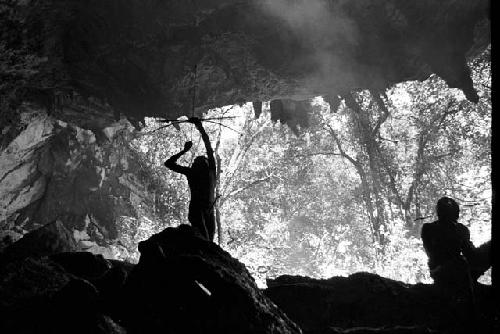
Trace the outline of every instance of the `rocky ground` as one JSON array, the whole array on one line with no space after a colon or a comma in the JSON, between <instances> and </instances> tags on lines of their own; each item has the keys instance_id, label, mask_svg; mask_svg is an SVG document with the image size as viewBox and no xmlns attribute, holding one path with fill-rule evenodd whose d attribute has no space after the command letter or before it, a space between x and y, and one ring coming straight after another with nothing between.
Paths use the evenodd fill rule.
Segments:
<instances>
[{"instance_id":1,"label":"rocky ground","mask_svg":"<svg viewBox=\"0 0 500 334\"><path fill-rule=\"evenodd\" d=\"M466 302L452 297L430 285L410 285L368 273L357 273L347 277L335 277L325 280L302 277L284 276L269 281L267 290L259 290L244 265L216 245L201 238L187 225L166 229L139 244L140 260L137 265L105 258L88 252L78 252L72 234L59 222L54 222L28 234L0 253L0 313L3 319L0 323L0 332L5 333L299 333L321 334L326 333L463 333L468 332L481 333L496 332L499 328L498 314L489 286L478 286L476 290L475 317L468 311Z\"/></svg>"}]
</instances>

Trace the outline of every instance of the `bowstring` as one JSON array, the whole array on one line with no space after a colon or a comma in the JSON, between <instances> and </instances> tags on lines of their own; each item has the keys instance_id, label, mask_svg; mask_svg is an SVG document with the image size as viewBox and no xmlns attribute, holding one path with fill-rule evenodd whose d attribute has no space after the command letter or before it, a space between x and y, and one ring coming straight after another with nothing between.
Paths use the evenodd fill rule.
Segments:
<instances>
[{"instance_id":1,"label":"bowstring","mask_svg":"<svg viewBox=\"0 0 500 334\"><path fill-rule=\"evenodd\" d=\"M197 64L195 64L194 67L194 75L192 91L192 104L191 117L194 117L195 109L196 88L197 72ZM193 138L193 126L191 126L190 137L191 142Z\"/></svg>"},{"instance_id":2,"label":"bowstring","mask_svg":"<svg viewBox=\"0 0 500 334\"><path fill-rule=\"evenodd\" d=\"M197 64L195 64L194 67L194 74L192 92L192 104L191 117L194 117L195 111L195 105L196 91L197 71ZM192 143L193 139L193 130L194 124L191 124L190 133L190 140ZM195 154L191 153L191 165L193 162ZM198 147L196 147L194 152L197 152Z\"/></svg>"}]
</instances>

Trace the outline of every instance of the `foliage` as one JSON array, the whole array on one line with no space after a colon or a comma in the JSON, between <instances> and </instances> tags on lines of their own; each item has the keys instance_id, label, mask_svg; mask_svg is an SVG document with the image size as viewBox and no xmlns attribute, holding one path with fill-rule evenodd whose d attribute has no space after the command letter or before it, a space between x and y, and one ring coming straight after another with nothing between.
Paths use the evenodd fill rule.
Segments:
<instances>
[{"instance_id":1,"label":"foliage","mask_svg":"<svg viewBox=\"0 0 500 334\"><path fill-rule=\"evenodd\" d=\"M250 104L228 107L209 111L205 117L233 117L204 123L221 162L217 208L222 226L219 243L248 266L260 284L268 277L286 273L322 277L345 275L358 271L369 271L407 282L428 282L427 258L423 250L419 234L422 223L432 221L436 199L444 195L456 198L462 206L461 221L469 227L476 245L487 240L491 226L490 147L491 110L489 57L487 53L470 64L481 100L476 106L466 100L461 92L448 88L442 80L434 76L423 82L408 82L400 84L383 93L364 91L346 96L337 111L333 112L321 98L313 99L309 125L296 136L286 126L271 122L268 105L264 106L262 115L256 120ZM169 223L174 225L187 221L188 191L186 179L162 167L163 161L181 149L185 141L193 139L195 146L180 163L188 164L205 151L198 135L190 123L180 123L180 131L168 127L155 131L158 125L154 120L148 120L148 127L133 144L165 181L166 191L161 199L170 210Z\"/></svg>"}]
</instances>

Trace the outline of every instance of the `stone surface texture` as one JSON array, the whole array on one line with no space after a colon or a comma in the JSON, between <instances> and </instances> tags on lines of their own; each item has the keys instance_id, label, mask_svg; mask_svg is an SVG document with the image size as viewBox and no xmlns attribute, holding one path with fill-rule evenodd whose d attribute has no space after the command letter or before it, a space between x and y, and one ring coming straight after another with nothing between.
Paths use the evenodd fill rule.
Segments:
<instances>
[{"instance_id":1,"label":"stone surface texture","mask_svg":"<svg viewBox=\"0 0 500 334\"><path fill-rule=\"evenodd\" d=\"M268 289L259 290L245 266L216 245L203 239L190 226L182 225L176 228L169 228L140 243L141 258L137 265L119 261L113 261L88 252L71 252L51 253L57 249L48 247L35 249L26 241L33 241L29 235L8 247L3 254L14 252L26 256L4 259L0 269L0 333L264 333L349 334L375 334L497 333L500 328L499 311L490 286L475 286L475 311L471 312L464 296L453 295L433 285L407 284L368 273L357 273L347 277L334 277L322 280L296 276L283 276L268 281ZM52 228L52 234L61 236L52 239L68 240L71 236L66 230ZM47 233L39 229L38 234Z\"/></svg>"},{"instance_id":2,"label":"stone surface texture","mask_svg":"<svg viewBox=\"0 0 500 334\"><path fill-rule=\"evenodd\" d=\"M153 332L184 333L301 333L300 329L258 289L256 284L245 266L215 244L204 239L188 225L182 225L177 228L168 228L138 245L141 256L140 261L130 274L125 285L124 293L127 297L125 304L125 325L132 333Z\"/></svg>"},{"instance_id":3,"label":"stone surface texture","mask_svg":"<svg viewBox=\"0 0 500 334\"><path fill-rule=\"evenodd\" d=\"M0 333L68 333L143 333L301 333L300 329L272 302L257 287L245 266L216 245L201 238L190 226L182 225L177 228L168 228L140 244L141 258L136 266L123 262L106 260L102 256L84 252L66 252L48 255L45 249L38 256L23 239L6 248L5 252L16 251L30 256L4 261L0 274L0 311L7 321L0 321Z\"/></svg>"},{"instance_id":4,"label":"stone surface texture","mask_svg":"<svg viewBox=\"0 0 500 334\"><path fill-rule=\"evenodd\" d=\"M45 103L60 120L76 122L83 128L103 127L121 113L133 120L140 120L145 116L175 117L192 114L192 88L196 84L195 113L199 114L210 108L245 102L290 99L298 101L321 95L329 100L357 89L383 90L393 84L408 80L422 80L434 73L445 79L449 86L461 88L471 101L477 100L465 60L480 53L490 42L489 1L447 0L398 1L342 0L197 0L193 1L155 0L88 1L72 0L10 0L11 6L1 5L3 52L19 64L5 63L7 78L24 76L18 86L25 89L24 97ZM76 95L92 98L79 100ZM19 67L27 69L19 74Z\"/></svg>"},{"instance_id":5,"label":"stone surface texture","mask_svg":"<svg viewBox=\"0 0 500 334\"><path fill-rule=\"evenodd\" d=\"M128 227L140 224L142 220L159 221L167 209L158 199L165 191L156 174L143 162L141 157L130 145L133 135L133 128L127 120L123 119L103 129L91 131L79 127L73 123L68 123L58 120L32 105L24 105L25 112L21 115L25 123L21 132L0 154L0 227L3 245L34 229L57 220L73 233L80 249L104 254L108 257L115 257L116 253L134 257L126 252L132 247L122 237ZM123 239L121 246L113 241Z\"/></svg>"},{"instance_id":6,"label":"stone surface texture","mask_svg":"<svg viewBox=\"0 0 500 334\"><path fill-rule=\"evenodd\" d=\"M499 311L491 286L477 284L475 288L475 312L471 306L470 300L463 295L457 295L431 284L407 284L370 273L359 272L346 277L334 277L327 279L316 279L298 276L283 276L267 281L268 287L264 293L307 333L335 333L334 329L344 330L359 327L372 328L358 333L372 333L374 328L384 329L389 333L417 333L432 330L438 333L495 333L500 327L498 316Z\"/></svg>"}]
</instances>

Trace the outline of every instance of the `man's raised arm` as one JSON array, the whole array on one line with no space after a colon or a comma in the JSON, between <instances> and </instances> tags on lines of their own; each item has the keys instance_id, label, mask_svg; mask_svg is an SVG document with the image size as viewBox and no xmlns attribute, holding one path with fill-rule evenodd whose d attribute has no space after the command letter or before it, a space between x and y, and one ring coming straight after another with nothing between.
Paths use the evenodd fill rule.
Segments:
<instances>
[{"instance_id":1,"label":"man's raised arm","mask_svg":"<svg viewBox=\"0 0 500 334\"><path fill-rule=\"evenodd\" d=\"M205 130L202 125L201 120L198 118L190 118L191 121L196 127L200 133L206 148L207 156L208 158L209 168L215 170L216 168L216 164L214 156L214 152L210 142L210 140Z\"/></svg>"},{"instance_id":2,"label":"man's raised arm","mask_svg":"<svg viewBox=\"0 0 500 334\"><path fill-rule=\"evenodd\" d=\"M179 152L179 153L175 154L168 159L164 162L165 167L166 167L175 172L187 175L190 169L189 167L182 166L177 164L176 161L183 155L192 148L192 143L193 142L189 141L184 144L184 149Z\"/></svg>"}]
</instances>

